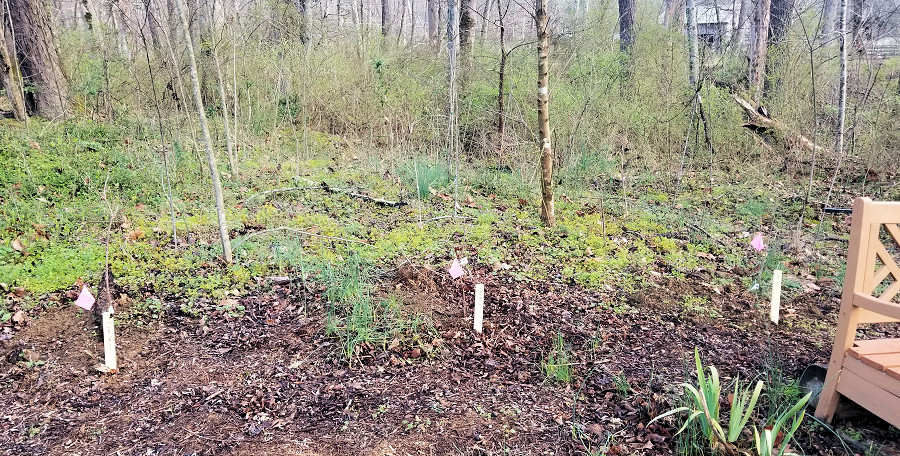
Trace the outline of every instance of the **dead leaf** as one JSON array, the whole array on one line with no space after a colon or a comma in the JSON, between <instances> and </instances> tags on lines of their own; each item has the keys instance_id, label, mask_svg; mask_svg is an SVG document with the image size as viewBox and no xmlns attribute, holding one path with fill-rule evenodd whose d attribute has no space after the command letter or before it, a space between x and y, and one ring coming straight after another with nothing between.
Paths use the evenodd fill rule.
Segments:
<instances>
[{"instance_id":1,"label":"dead leaf","mask_svg":"<svg viewBox=\"0 0 900 456\"><path fill-rule=\"evenodd\" d=\"M19 252L23 252L24 250L24 246L21 241L17 238L11 242L11 247L15 250Z\"/></svg>"},{"instance_id":2,"label":"dead leaf","mask_svg":"<svg viewBox=\"0 0 900 456\"><path fill-rule=\"evenodd\" d=\"M226 298L221 301L220 302L220 306L229 309L237 307L239 305L239 301L236 299L230 298Z\"/></svg>"},{"instance_id":3,"label":"dead leaf","mask_svg":"<svg viewBox=\"0 0 900 456\"><path fill-rule=\"evenodd\" d=\"M24 322L26 317L24 311L20 310L13 315L12 320L15 324L20 324Z\"/></svg>"},{"instance_id":4,"label":"dead leaf","mask_svg":"<svg viewBox=\"0 0 900 456\"><path fill-rule=\"evenodd\" d=\"M144 231L138 228L127 233L126 236L127 239L132 241L136 241L144 237L145 233Z\"/></svg>"},{"instance_id":5,"label":"dead leaf","mask_svg":"<svg viewBox=\"0 0 900 456\"><path fill-rule=\"evenodd\" d=\"M476 207L476 205L474 201L470 195L466 195L466 197L463 203L465 206L472 207Z\"/></svg>"}]
</instances>

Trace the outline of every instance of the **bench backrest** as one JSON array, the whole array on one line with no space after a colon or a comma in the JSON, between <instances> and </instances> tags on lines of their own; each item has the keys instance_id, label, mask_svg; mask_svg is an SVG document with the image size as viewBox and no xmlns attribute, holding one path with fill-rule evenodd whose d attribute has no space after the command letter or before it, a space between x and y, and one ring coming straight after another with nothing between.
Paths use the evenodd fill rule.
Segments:
<instances>
[{"instance_id":1,"label":"bench backrest","mask_svg":"<svg viewBox=\"0 0 900 456\"><path fill-rule=\"evenodd\" d=\"M857 293L887 301L893 301L900 296L900 267L895 256L900 246L900 202L875 202L868 198L857 198L853 203L853 212L848 258L843 295L844 302L852 302ZM861 315L859 323L893 322L898 320L867 311Z\"/></svg>"}]
</instances>

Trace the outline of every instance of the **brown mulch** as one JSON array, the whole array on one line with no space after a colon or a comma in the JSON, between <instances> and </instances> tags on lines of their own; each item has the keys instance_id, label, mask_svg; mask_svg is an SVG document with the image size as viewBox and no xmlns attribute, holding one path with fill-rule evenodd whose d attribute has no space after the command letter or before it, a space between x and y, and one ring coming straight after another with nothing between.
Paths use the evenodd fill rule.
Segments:
<instances>
[{"instance_id":1,"label":"brown mulch","mask_svg":"<svg viewBox=\"0 0 900 456\"><path fill-rule=\"evenodd\" d=\"M102 341L93 317L69 305L52 305L8 332L0 344L0 451L4 454L286 454L309 455L515 454L674 454L673 422L646 425L653 417L671 408L680 382L691 379L693 348L698 346L705 364L716 366L724 377L757 378L766 366L776 366L787 378L797 378L808 364L826 362L837 305L832 291L825 289L801 295L786 303L785 322L774 328L767 324L764 305L747 292L730 287L723 290L662 278L639 293L588 291L567 283L521 282L476 266L465 278L452 280L441 270L406 263L381 288L402 296L406 312L428 315L436 329L415 346L364 346L350 364L338 353L338 341L326 337L321 293L293 284L271 285L239 300L248 311L238 319L217 311L202 319L183 316L176 301L164 303L165 313L160 320L118 322L119 373L104 374L93 368L102 358ZM570 347L573 380L569 383L549 382L539 368L559 333ZM837 439L820 428L798 436L805 454L844 454ZM471 332L472 289L475 282L486 284L485 333ZM686 294L706 296L720 316L696 315L676 304ZM875 418L866 418L877 436L890 435L891 429Z\"/></svg>"}]
</instances>

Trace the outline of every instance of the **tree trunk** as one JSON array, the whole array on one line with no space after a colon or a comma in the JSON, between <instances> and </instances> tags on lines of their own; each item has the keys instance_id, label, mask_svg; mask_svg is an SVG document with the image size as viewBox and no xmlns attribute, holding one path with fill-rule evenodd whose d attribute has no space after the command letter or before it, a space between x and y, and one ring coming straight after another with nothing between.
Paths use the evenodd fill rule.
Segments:
<instances>
[{"instance_id":1,"label":"tree trunk","mask_svg":"<svg viewBox=\"0 0 900 456\"><path fill-rule=\"evenodd\" d=\"M839 17L840 25L839 46L840 44L840 70L838 111L837 140L836 148L839 157L837 166L834 172L826 199L826 205L830 204L830 199L844 156L844 134L847 88L847 61L848 51L847 47L848 25L848 0L841 0Z\"/></svg>"},{"instance_id":2,"label":"tree trunk","mask_svg":"<svg viewBox=\"0 0 900 456\"><path fill-rule=\"evenodd\" d=\"M438 36L439 20L438 16L439 0L426 0L427 8L427 14L428 36L432 46L437 46L438 40Z\"/></svg>"},{"instance_id":3,"label":"tree trunk","mask_svg":"<svg viewBox=\"0 0 900 456\"><path fill-rule=\"evenodd\" d=\"M190 67L190 72L194 95L195 104L200 122L207 155L207 161L212 180L219 231L225 261L229 264L233 263L230 239L226 223L223 196L215 155L213 150L211 137L203 103L194 50L189 28L186 7L181 0L178 0L178 8L187 48Z\"/></svg>"},{"instance_id":4,"label":"tree trunk","mask_svg":"<svg viewBox=\"0 0 900 456\"><path fill-rule=\"evenodd\" d=\"M738 42L741 48L749 42L749 32L751 25L751 18L750 14L753 0L740 0L740 7L738 16L737 37Z\"/></svg>"},{"instance_id":5,"label":"tree trunk","mask_svg":"<svg viewBox=\"0 0 900 456\"><path fill-rule=\"evenodd\" d=\"M552 227L556 225L553 194L553 152L551 144L551 134L549 116L549 45L547 0L536 0L535 8L536 12L535 16L538 45L538 94L537 98L539 133L541 148L540 162L541 166L541 218L547 226Z\"/></svg>"},{"instance_id":6,"label":"tree trunk","mask_svg":"<svg viewBox=\"0 0 900 456\"><path fill-rule=\"evenodd\" d=\"M499 29L500 59L498 73L497 127L497 147L499 155L502 158L504 152L505 138L505 121L504 110L505 84L507 56L508 56L505 43L505 17L508 10L508 2L506 6L506 11L503 11L502 0L497 0L497 8Z\"/></svg>"},{"instance_id":7,"label":"tree trunk","mask_svg":"<svg viewBox=\"0 0 900 456\"><path fill-rule=\"evenodd\" d=\"M689 81L691 85L696 85L699 80L698 35L698 30L695 4L695 0L686 0L686 12L689 55Z\"/></svg>"},{"instance_id":8,"label":"tree trunk","mask_svg":"<svg viewBox=\"0 0 900 456\"><path fill-rule=\"evenodd\" d=\"M471 55L471 49L474 39L475 19L474 0L460 0L460 7L459 33L460 45L460 55L463 62L468 62Z\"/></svg>"},{"instance_id":9,"label":"tree trunk","mask_svg":"<svg viewBox=\"0 0 900 456\"><path fill-rule=\"evenodd\" d=\"M10 39L13 33L7 28L11 23L2 3L0 6L0 35L0 80L0 87L6 91L7 97L12 105L14 117L18 120L24 122L28 122L28 117L24 95L24 85L17 56L15 51L14 40Z\"/></svg>"},{"instance_id":10,"label":"tree trunk","mask_svg":"<svg viewBox=\"0 0 900 456\"><path fill-rule=\"evenodd\" d=\"M13 38L18 45L18 57L20 73L23 77L25 83L35 87L35 91L26 95L26 104L31 104L34 113L49 118L61 117L66 115L69 109L68 94L68 85L59 62L58 49L49 12L43 0L7 0L14 34Z\"/></svg>"},{"instance_id":11,"label":"tree trunk","mask_svg":"<svg viewBox=\"0 0 900 456\"><path fill-rule=\"evenodd\" d=\"M794 4L794 0L771 0L771 17L768 40L769 47L774 47L779 45L783 40L788 30L791 20Z\"/></svg>"},{"instance_id":12,"label":"tree trunk","mask_svg":"<svg viewBox=\"0 0 900 456\"><path fill-rule=\"evenodd\" d=\"M755 4L754 19L753 26L751 30L750 55L749 76L749 83L753 101L759 103L763 95L767 52L768 34L770 22L771 0L760 0Z\"/></svg>"},{"instance_id":13,"label":"tree trunk","mask_svg":"<svg viewBox=\"0 0 900 456\"><path fill-rule=\"evenodd\" d=\"M824 0L821 28L819 32L820 40L822 44L826 44L834 37L836 30L836 25L837 7L839 4L839 0Z\"/></svg>"},{"instance_id":14,"label":"tree trunk","mask_svg":"<svg viewBox=\"0 0 900 456\"><path fill-rule=\"evenodd\" d=\"M620 51L627 54L631 54L631 49L635 39L634 23L635 19L635 9L634 0L618 0L620 37Z\"/></svg>"},{"instance_id":15,"label":"tree trunk","mask_svg":"<svg viewBox=\"0 0 900 456\"><path fill-rule=\"evenodd\" d=\"M309 43L309 9L308 0L296 0L295 5L299 15L298 34L300 42L305 45Z\"/></svg>"},{"instance_id":16,"label":"tree trunk","mask_svg":"<svg viewBox=\"0 0 900 456\"><path fill-rule=\"evenodd\" d=\"M381 0L381 32L383 37L387 37L391 34L392 16L391 5L390 0Z\"/></svg>"}]
</instances>

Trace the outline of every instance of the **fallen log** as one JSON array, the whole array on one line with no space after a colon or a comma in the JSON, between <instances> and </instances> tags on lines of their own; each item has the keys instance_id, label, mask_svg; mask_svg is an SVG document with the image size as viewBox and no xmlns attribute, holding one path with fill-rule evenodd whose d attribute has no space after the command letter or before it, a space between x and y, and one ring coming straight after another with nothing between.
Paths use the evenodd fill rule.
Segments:
<instances>
[{"instance_id":1,"label":"fallen log","mask_svg":"<svg viewBox=\"0 0 900 456\"><path fill-rule=\"evenodd\" d=\"M758 106L740 96L736 93L732 93L733 100L746 112L749 121L741 126L752 131L762 139L766 145L771 146L779 144L786 149L801 149L807 152L812 152L815 148L816 154L827 152L827 149L815 143L804 135L792 129L783 123L771 117L765 108Z\"/></svg>"}]
</instances>

